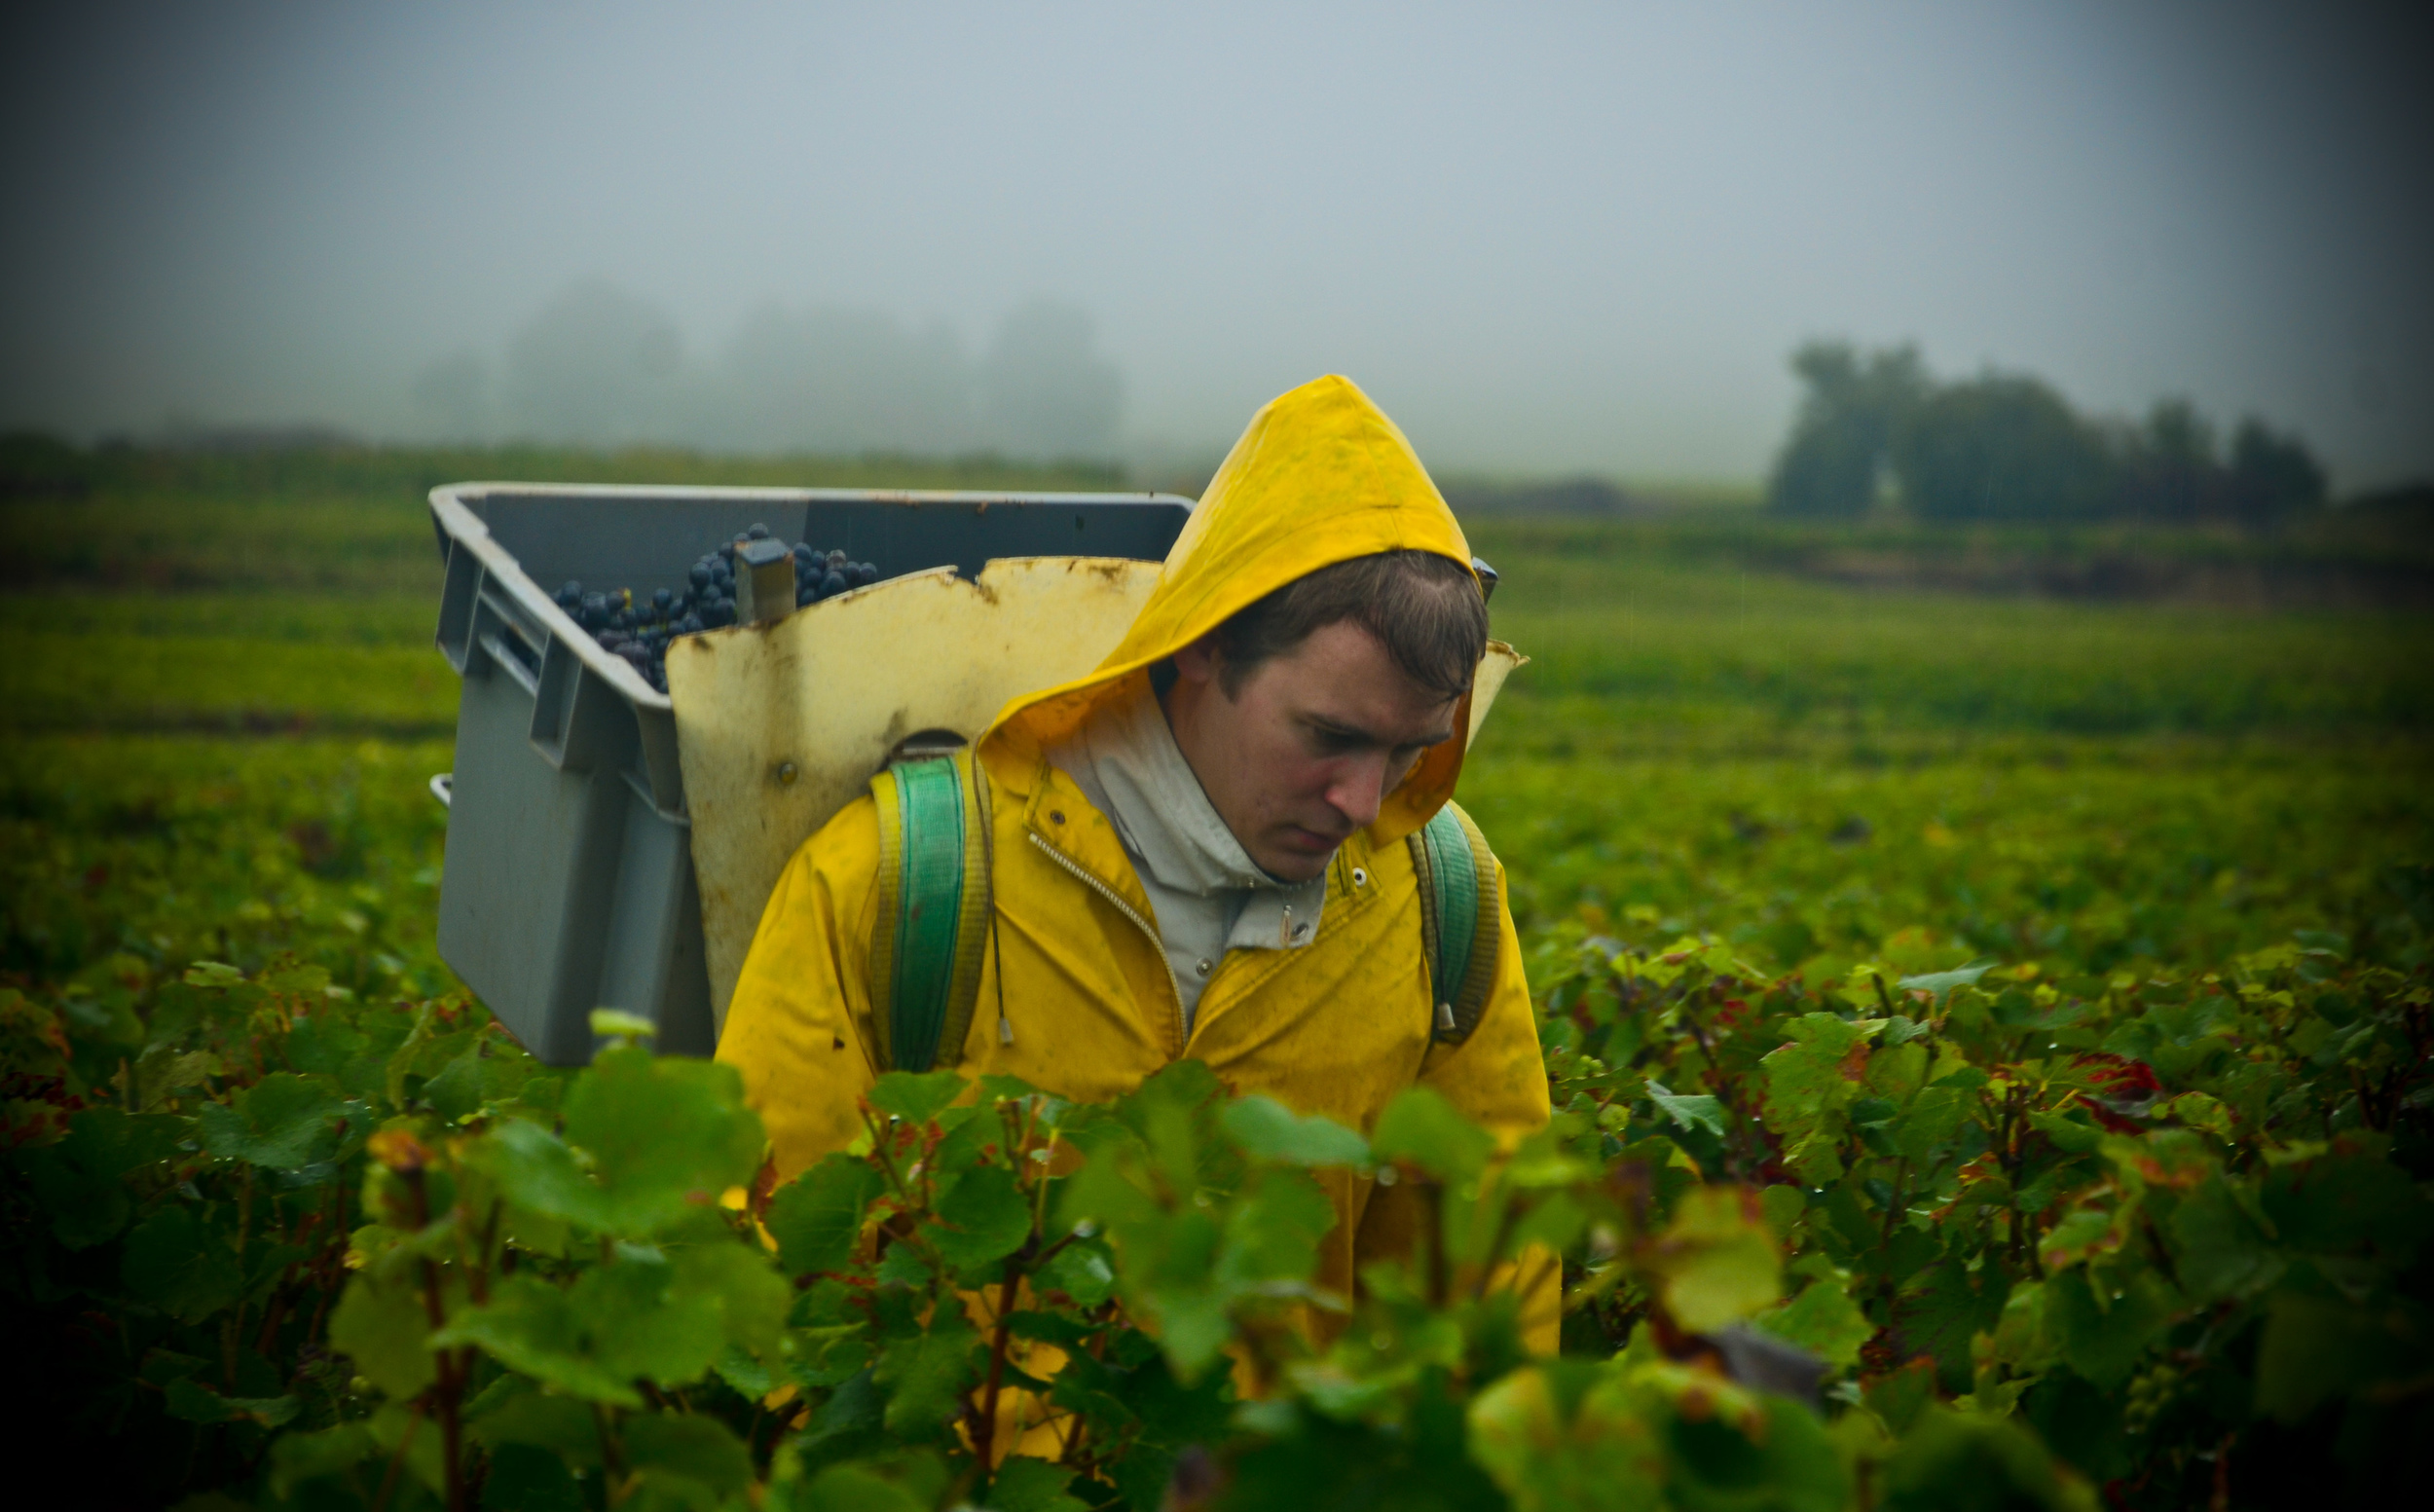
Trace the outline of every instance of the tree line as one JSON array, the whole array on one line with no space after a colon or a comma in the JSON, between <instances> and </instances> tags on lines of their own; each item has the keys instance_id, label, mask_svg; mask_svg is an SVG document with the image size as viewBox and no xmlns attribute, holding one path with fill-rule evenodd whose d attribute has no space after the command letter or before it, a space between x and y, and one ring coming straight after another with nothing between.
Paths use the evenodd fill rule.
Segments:
<instances>
[{"instance_id":1,"label":"tree line","mask_svg":"<svg viewBox=\"0 0 2434 1512\"><path fill-rule=\"evenodd\" d=\"M2162 523L2229 522L2267 527L2319 509L2327 501L2327 471L2303 441L2253 417L2241 419L2226 443L2215 424L2185 399L2165 399L2136 422L2084 416L2054 387L2034 376L1994 372L1953 382L1936 379L1911 345L1862 350L1847 341L1817 341L1798 348L1789 362L1805 393L1769 478L1768 507L1784 516L1850 519L1888 506L1932 521L2135 519Z\"/></svg>"}]
</instances>

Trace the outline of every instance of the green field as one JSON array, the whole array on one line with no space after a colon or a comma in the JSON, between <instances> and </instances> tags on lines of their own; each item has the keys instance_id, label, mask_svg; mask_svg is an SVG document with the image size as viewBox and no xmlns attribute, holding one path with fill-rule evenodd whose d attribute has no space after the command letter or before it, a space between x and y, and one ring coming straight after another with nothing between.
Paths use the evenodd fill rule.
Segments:
<instances>
[{"instance_id":1,"label":"green field","mask_svg":"<svg viewBox=\"0 0 2434 1512\"><path fill-rule=\"evenodd\" d=\"M2434 913L2434 621L2418 548L2330 523L2297 536L1794 528L1712 500L1659 518L1475 520L1473 544L1501 570L1495 631L1525 651L1460 789L1504 860L1540 1003L1556 1121L1488 1181L1488 1136L1415 1091L1360 1132L1237 1101L1188 1061L1110 1109L903 1075L880 1085L886 1141L753 1195L761 1130L725 1069L619 1049L580 1075L539 1069L463 996L432 945L457 685L430 642L440 572L420 492L458 475L1105 488L1106 474L942 464L378 453L104 459L83 492L0 500L0 1014L9 1267L0 1316L40 1395L32 1432L105 1473L102 1500L188 1507L1150 1508L1173 1504L1191 1444L1229 1477L1212 1506L1587 1508L2271 1507L2334 1491L2368 1505L2422 1480L2434 1436L2425 1113ZM1430 1204L1428 1264L1384 1261L1324 1349L1282 1321L1328 1222L1306 1167L1350 1166ZM1069 1346L1060 1444L991 1471L983 1446L1018 1319L1022 1338ZM1564 1256L1563 1360L1526 1361L1488 1268L1532 1242ZM1738 1326L1805 1350L1825 1388L1807 1408L1702 1352ZM1272 1373L1262 1401L1232 1403L1221 1352ZM985 1344L953 1299L988 1285L1001 1309Z\"/></svg>"},{"instance_id":2,"label":"green field","mask_svg":"<svg viewBox=\"0 0 2434 1512\"><path fill-rule=\"evenodd\" d=\"M1623 940L1713 931L1767 965L1827 972L1887 949L1937 962L1980 956L2094 969L2204 963L2306 930L2346 935L2368 926L2390 867L2434 857L2434 616L2386 608L2272 608L1851 585L1820 575L1821 534L1713 506L1660 521L1474 521L1475 546L1500 566L1495 629L1532 658L1511 682L1464 779L1463 793L1507 863L1526 934L1574 919ZM402 963L427 980L440 813L423 783L448 763L456 681L429 644L440 566L417 488L449 472L581 476L587 460L538 454L315 463L215 460L137 470L90 498L0 504L16 587L0 600L8 889L5 968L55 980L125 952L166 967L206 948L250 962L297 947L352 978L367 959ZM647 455L588 461L591 476L868 482L872 464L799 470ZM2134 550L2164 568L2254 551L2213 536L2046 540L2049 555ZM914 485L1076 486L1104 478L935 467L897 479ZM1873 550L1959 562L1985 555L1986 540L1848 534Z\"/></svg>"}]
</instances>

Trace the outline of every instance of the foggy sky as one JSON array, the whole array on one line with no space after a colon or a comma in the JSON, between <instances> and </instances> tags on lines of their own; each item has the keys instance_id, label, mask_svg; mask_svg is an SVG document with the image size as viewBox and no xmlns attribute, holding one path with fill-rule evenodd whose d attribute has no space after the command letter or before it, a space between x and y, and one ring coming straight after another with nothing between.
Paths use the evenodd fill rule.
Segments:
<instances>
[{"instance_id":1,"label":"foggy sky","mask_svg":"<svg viewBox=\"0 0 2434 1512\"><path fill-rule=\"evenodd\" d=\"M1752 478L1764 468L1795 399L1784 358L1805 337L1917 341L1937 371L2033 370L2092 409L2126 412L2180 393L2226 421L2251 411L2302 431L2349 488L2434 470L2434 107L2426 26L2373 8L2208 4L1513 6L87 5L1 21L0 424L153 433L166 424L323 422L380 437L525 429L514 351L554 305L590 289L639 312L671 388L618 390L640 424L711 444L760 445L829 390L807 352L897 363L918 403L836 427L924 434L945 385L971 439L1097 437L1136 458L1215 454L1267 396L1328 370L1364 384L1438 468ZM1029 415L1026 329L1083 409Z\"/></svg>"}]
</instances>

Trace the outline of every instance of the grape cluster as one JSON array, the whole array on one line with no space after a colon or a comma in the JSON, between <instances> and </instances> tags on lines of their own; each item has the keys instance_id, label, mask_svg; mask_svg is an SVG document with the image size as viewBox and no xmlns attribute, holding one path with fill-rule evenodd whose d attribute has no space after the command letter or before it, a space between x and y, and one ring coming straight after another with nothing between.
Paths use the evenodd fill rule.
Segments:
<instances>
[{"instance_id":1,"label":"grape cluster","mask_svg":"<svg viewBox=\"0 0 2434 1512\"><path fill-rule=\"evenodd\" d=\"M2147 1432L2157 1419L2178 1394L2181 1373L2166 1361L2136 1376L2128 1383L2123 1420L2124 1430L2134 1434Z\"/></svg>"},{"instance_id":2,"label":"grape cluster","mask_svg":"<svg viewBox=\"0 0 2434 1512\"><path fill-rule=\"evenodd\" d=\"M624 659L655 689L666 692L665 658L668 645L679 637L737 622L735 552L750 541L770 537L767 526L756 524L699 558L689 567L684 587L639 593L627 588L589 592L580 581L568 580L553 597L558 606L607 650ZM821 551L802 541L793 545L797 608L877 581L880 574L873 563L852 561L843 550Z\"/></svg>"}]
</instances>

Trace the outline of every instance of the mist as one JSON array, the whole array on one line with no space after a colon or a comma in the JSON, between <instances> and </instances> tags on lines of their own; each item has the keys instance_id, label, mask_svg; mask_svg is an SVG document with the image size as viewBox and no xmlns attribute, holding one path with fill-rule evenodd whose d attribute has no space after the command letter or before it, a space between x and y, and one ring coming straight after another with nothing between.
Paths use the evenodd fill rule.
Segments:
<instances>
[{"instance_id":1,"label":"mist","mask_svg":"<svg viewBox=\"0 0 2434 1512\"><path fill-rule=\"evenodd\" d=\"M2262 414L2306 437L2347 488L2434 471L2434 284L2419 268L2434 224L2434 114L2427 26L2410 10L2217 5L1313 7L952 7L333 6L98 4L8 20L0 173L13 230L0 248L0 425L148 435L177 426L320 424L374 438L677 442L701 448L1212 458L1272 393L1329 370L1368 387L1438 468L1530 476L1757 479L1783 439L1798 397L1788 355L1813 337L1913 344L1943 372L2034 372L2095 412L2134 414L2170 395L2222 415Z\"/></svg>"},{"instance_id":2,"label":"mist","mask_svg":"<svg viewBox=\"0 0 2434 1512\"><path fill-rule=\"evenodd\" d=\"M434 440L520 440L608 447L654 443L748 453L810 452L990 453L1020 458L1105 458L1118 450L1122 374L1098 352L1088 313L1052 300L1034 300L999 320L984 350L972 350L941 321L916 329L881 312L820 306L792 308L772 299L750 309L717 346L696 353L666 309L604 279L571 284L509 335L497 358L470 347L434 359L414 380L408 435Z\"/></svg>"}]
</instances>

